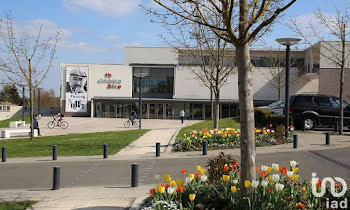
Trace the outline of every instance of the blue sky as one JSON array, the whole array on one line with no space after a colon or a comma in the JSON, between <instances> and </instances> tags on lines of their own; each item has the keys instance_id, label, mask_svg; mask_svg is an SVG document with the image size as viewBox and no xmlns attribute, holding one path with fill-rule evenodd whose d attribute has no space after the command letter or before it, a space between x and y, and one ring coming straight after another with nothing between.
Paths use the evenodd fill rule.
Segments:
<instances>
[{"instance_id":1,"label":"blue sky","mask_svg":"<svg viewBox=\"0 0 350 210\"><path fill-rule=\"evenodd\" d=\"M45 89L54 89L57 95L59 95L59 86L61 78L59 63L90 63L113 64L124 64L124 46L166 46L158 37L163 31L162 27L158 24L150 23L151 17L145 15L146 12L137 5L142 4L150 5L150 0L36 0L0 0L3 15L5 11L11 10L15 21L19 23L19 26L27 27L33 25L43 24L44 31L48 34L59 29L64 33L60 44L57 50L57 56L54 67L49 74L41 86ZM287 18L296 16L310 18L313 11L319 7L325 12L330 14L334 13L336 4L340 8L350 6L349 0L299 0L285 13L285 17L281 20L282 24ZM273 27L273 32L265 39L269 42L274 42L273 40L280 37L289 37L295 35L286 27L278 24Z\"/></svg>"}]
</instances>

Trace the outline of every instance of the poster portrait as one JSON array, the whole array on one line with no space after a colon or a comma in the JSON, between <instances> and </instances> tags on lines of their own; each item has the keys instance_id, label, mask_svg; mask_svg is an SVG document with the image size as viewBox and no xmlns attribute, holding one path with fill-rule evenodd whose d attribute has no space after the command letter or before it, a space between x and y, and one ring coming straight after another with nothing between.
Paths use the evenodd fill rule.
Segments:
<instances>
[{"instance_id":1,"label":"poster portrait","mask_svg":"<svg viewBox=\"0 0 350 210\"><path fill-rule=\"evenodd\" d=\"M67 66L69 67L66 67L66 104L65 111L68 112L87 112L87 93L88 89L87 85L88 73L88 67L71 66Z\"/></svg>"}]
</instances>

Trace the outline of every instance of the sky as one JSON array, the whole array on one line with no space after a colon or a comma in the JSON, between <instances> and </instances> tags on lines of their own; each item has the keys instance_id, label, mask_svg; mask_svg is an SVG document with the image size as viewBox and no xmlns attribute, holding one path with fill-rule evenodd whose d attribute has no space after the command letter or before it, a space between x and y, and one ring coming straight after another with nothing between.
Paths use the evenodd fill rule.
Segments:
<instances>
[{"instance_id":1,"label":"sky","mask_svg":"<svg viewBox=\"0 0 350 210\"><path fill-rule=\"evenodd\" d=\"M56 56L53 67L41 85L45 89L54 89L57 96L59 95L59 89L61 78L61 74L60 63L87 63L110 64L124 64L124 46L137 46L158 47L167 45L158 37L165 31L160 24L149 22L153 18L147 14L145 10L138 5L142 4L146 6L154 6L151 0L0 0L0 6L1 10L0 17L4 16L5 12L11 11L15 23L19 32L28 30L33 27L37 27L42 23L44 36L49 36L54 34L58 30L63 32L62 38L58 44ZM319 8L326 13L333 14L336 7L341 8L350 7L350 0L297 0L285 13L279 24L274 25L272 32L265 39L270 45L275 45L275 39L282 37L292 37L296 35L284 25L289 17L296 17L306 21L312 20L312 15L313 11Z\"/></svg>"}]
</instances>

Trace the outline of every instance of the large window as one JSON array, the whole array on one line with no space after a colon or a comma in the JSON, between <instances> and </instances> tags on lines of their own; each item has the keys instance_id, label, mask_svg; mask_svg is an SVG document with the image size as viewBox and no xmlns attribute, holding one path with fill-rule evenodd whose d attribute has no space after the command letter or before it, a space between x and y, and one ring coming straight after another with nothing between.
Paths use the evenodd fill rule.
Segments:
<instances>
[{"instance_id":1,"label":"large window","mask_svg":"<svg viewBox=\"0 0 350 210\"><path fill-rule=\"evenodd\" d=\"M174 82L174 68L151 68L133 67L133 74L143 72L149 75L143 78L142 79L142 97L147 98L172 98L173 94ZM139 97L139 78L133 76L133 97Z\"/></svg>"}]
</instances>

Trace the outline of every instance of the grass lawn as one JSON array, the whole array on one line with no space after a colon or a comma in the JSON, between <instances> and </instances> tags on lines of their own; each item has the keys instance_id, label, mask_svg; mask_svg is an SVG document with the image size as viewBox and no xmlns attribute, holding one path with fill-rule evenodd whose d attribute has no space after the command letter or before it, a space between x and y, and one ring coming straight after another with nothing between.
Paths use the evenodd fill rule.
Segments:
<instances>
[{"instance_id":1,"label":"grass lawn","mask_svg":"<svg viewBox=\"0 0 350 210\"><path fill-rule=\"evenodd\" d=\"M9 126L9 122L16 121L20 121L22 120L22 116L18 117L8 118L10 119L0 121L0 128L10 127ZM29 116L25 116L25 120L26 124L30 122L30 120Z\"/></svg>"},{"instance_id":2,"label":"grass lawn","mask_svg":"<svg viewBox=\"0 0 350 210\"><path fill-rule=\"evenodd\" d=\"M82 134L73 134L56 136L38 137L32 142L28 138L24 139L12 139L0 141L0 147L6 146L7 150L7 157L11 158L18 157L35 157L52 156L52 146L57 144L57 150L58 156L80 156L103 155L103 144L108 142L108 151L110 155L115 154L122 149L149 131L150 130L131 130L127 131L121 131L105 132Z\"/></svg>"},{"instance_id":3,"label":"grass lawn","mask_svg":"<svg viewBox=\"0 0 350 210\"><path fill-rule=\"evenodd\" d=\"M24 210L28 208L37 203L37 201L18 201L16 202L0 202L0 210Z\"/></svg>"},{"instance_id":4,"label":"grass lawn","mask_svg":"<svg viewBox=\"0 0 350 210\"><path fill-rule=\"evenodd\" d=\"M182 128L176 138L176 140L177 142L179 138L183 137L184 134L187 134L194 130L208 129L209 130L214 128L214 120L205 120L205 121L198 123ZM238 118L224 118L219 120L219 128L236 128L236 129L240 128L240 124L238 120Z\"/></svg>"}]
</instances>

